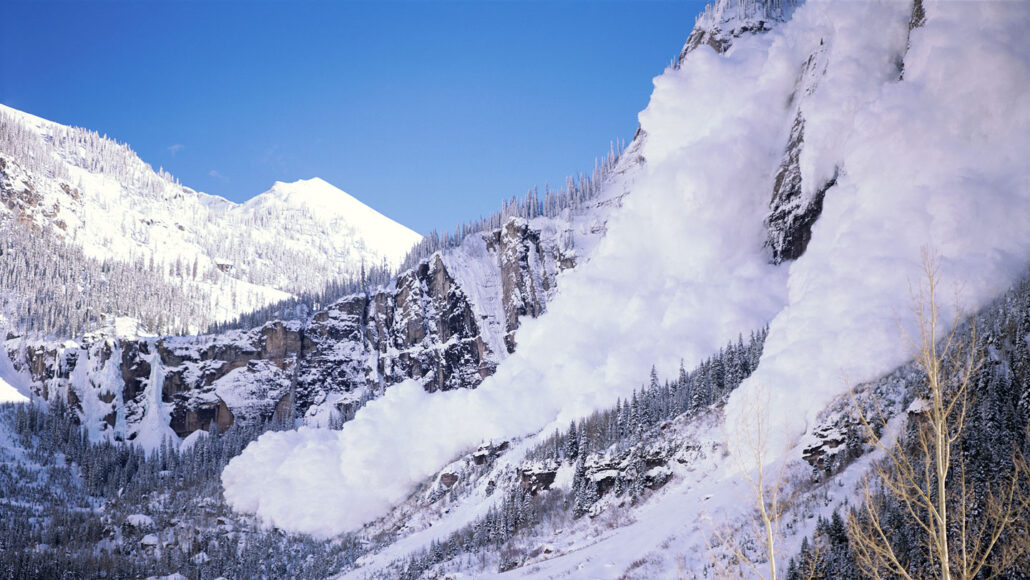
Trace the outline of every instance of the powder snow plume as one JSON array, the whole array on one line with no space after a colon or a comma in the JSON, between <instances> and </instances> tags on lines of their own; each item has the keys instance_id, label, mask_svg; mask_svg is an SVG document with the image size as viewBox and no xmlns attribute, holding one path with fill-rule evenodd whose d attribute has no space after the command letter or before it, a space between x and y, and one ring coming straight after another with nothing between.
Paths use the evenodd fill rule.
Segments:
<instances>
[{"instance_id":1,"label":"powder snow plume","mask_svg":"<svg viewBox=\"0 0 1030 580\"><path fill-rule=\"evenodd\" d=\"M904 81L884 84L874 100L856 110L852 127L841 147L842 176L828 194L807 251L790 269L788 306L772 320L764 354L756 373L732 396L727 412L730 423L749 424L742 416L758 389L768 389L771 451L782 451L808 426L831 399L859 383L874 379L912 357L905 333L917 337L911 290L923 282L922 257L924 248L939 255L942 320L951 321L955 305L969 313L1002 292L1027 271L1030 243L1030 169L1026 156L1030 147L1030 48L1023 35L1030 22L1030 9L1023 3L925 3L928 16L925 26L913 30L904 68Z\"/></svg>"},{"instance_id":2,"label":"powder snow plume","mask_svg":"<svg viewBox=\"0 0 1030 580\"><path fill-rule=\"evenodd\" d=\"M767 33L740 37L725 55L703 47L657 78L649 107L640 115L647 163L589 261L567 274L547 313L518 330L519 350L476 390L427 394L413 381L390 388L339 432L311 429L266 434L230 463L223 473L225 496L234 509L253 513L284 529L326 536L357 528L384 513L450 460L485 440L519 436L560 425L630 394L645 378L652 364L668 376L683 359L689 368L741 334L773 321L758 371L727 409L732 421L753 389L769 389L771 423L787 440L802 432L808 419L845 388L842 372L855 382L875 378L903 360L895 323L908 309L907 279L916 277L923 245L939 249L946 276L966 281L967 304L976 304L1005 288L1020 272L1030 251L1030 197L1024 153L1030 149L1027 46L1019 36L1027 27L1028 8L1017 3L927 4L928 23L906 39L911 6L896 2L862 3L812 3L798 8L789 22ZM827 73L809 107L802 171L818 180L840 169L838 184L830 189L807 251L796 263L773 266L763 245L772 183L791 122L789 106L803 62L822 45L828 53ZM898 63L909 41L903 81L898 81Z\"/></svg>"}]
</instances>

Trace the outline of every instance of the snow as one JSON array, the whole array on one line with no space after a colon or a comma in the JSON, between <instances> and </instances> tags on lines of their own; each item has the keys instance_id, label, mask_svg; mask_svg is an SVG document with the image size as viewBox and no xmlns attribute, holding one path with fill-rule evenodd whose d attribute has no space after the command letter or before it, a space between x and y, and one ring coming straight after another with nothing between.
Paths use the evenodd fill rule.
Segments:
<instances>
[{"instance_id":1,"label":"snow","mask_svg":"<svg viewBox=\"0 0 1030 580\"><path fill-rule=\"evenodd\" d=\"M143 401L142 416L132 427L132 431L136 436L131 440L148 452L156 451L167 440L176 445L181 441L169 425L171 412L171 405L162 402L162 394L164 379L164 367L159 351L152 342L149 349L148 362L151 369L142 397Z\"/></svg>"},{"instance_id":2,"label":"snow","mask_svg":"<svg viewBox=\"0 0 1030 580\"><path fill-rule=\"evenodd\" d=\"M28 402L28 397L26 396L17 389L11 385L4 379L0 378L0 402Z\"/></svg>"},{"instance_id":3,"label":"snow","mask_svg":"<svg viewBox=\"0 0 1030 580\"><path fill-rule=\"evenodd\" d=\"M498 262L491 257L483 235L471 235L464 240L459 250L442 256L448 272L466 294L474 310L481 334L488 349L498 358L502 358L508 353L503 342L505 330L505 313L502 301L502 275Z\"/></svg>"},{"instance_id":4,"label":"snow","mask_svg":"<svg viewBox=\"0 0 1030 580\"><path fill-rule=\"evenodd\" d=\"M912 414L919 414L927 411L931 409L931 404L926 399L918 398L914 400L906 410L907 413Z\"/></svg>"},{"instance_id":5,"label":"snow","mask_svg":"<svg viewBox=\"0 0 1030 580\"><path fill-rule=\"evenodd\" d=\"M784 48L780 66L766 66L773 36L755 36L737 58L724 59L702 51L698 71L688 66L658 78L650 107L640 117L647 134L645 175L636 177L636 188L607 222L607 232L588 261L566 275L558 295L541 318L524 322L516 337L520 348L475 390L423 396L410 387L402 398L396 386L361 410L355 420L330 437L308 432L262 438L231 463L222 476L227 500L236 509L260 514L282 528L323 534L354 529L405 497L416 483L464 451L489 438L502 439L559 426L632 392L656 361L660 370L672 372L684 356L690 366L747 330L762 326L785 302L785 272L768 265L759 250L765 234L762 225L770 188L766 180L778 161L784 112L771 105L752 110L747 103L783 103L789 94L800 58ZM338 494L309 503L310 493L286 493L316 481L332 481ZM361 473L353 484L338 475L341 468ZM335 461L326 465L324 445L332 445ZM740 167L761 167L761 171L741 172ZM281 477L281 486L268 483Z\"/></svg>"},{"instance_id":6,"label":"snow","mask_svg":"<svg viewBox=\"0 0 1030 580\"><path fill-rule=\"evenodd\" d=\"M391 388L337 433L309 429L265 435L230 463L223 474L226 500L237 510L253 513L284 529L326 536L353 529L385 513L443 465L487 439L498 440L555 428L628 395L645 379L652 364L671 377L682 359L689 369L739 334L772 322L759 370L731 397L726 424L752 424L748 410L754 400L765 400L771 450L784 451L848 385L880 376L909 358L896 324L912 329L908 283L918 281L922 247L940 251L943 278L964 283L961 307L970 308L1004 290L1025 268L1030 246L1030 179L1024 153L1030 149L1030 45L1022 41L1030 10L1018 3L927 3L928 25L913 32L903 82L895 82L897 60L904 53L910 4L886 1L861 3L812 3L796 9L790 22L765 34L741 36L724 55L702 46L656 80L651 102L639 119L648 137L641 150L648 163L588 261L564 277L560 292L543 317L525 321L517 336L519 347L477 390L426 394L413 382ZM822 44L828 46L827 74L807 107L805 174L818 181L841 165L841 179L829 192L806 253L793 264L770 266L763 244L772 181L792 119L788 107L802 63ZM641 511L641 526L666 521L658 530L697 521L699 507L669 501ZM726 482L707 478L697 488L714 497L726 497ZM576 574L611 576L613 571L595 560ZM733 482L733 470L715 468ZM742 448L736 435L729 448Z\"/></svg>"},{"instance_id":7,"label":"snow","mask_svg":"<svg viewBox=\"0 0 1030 580\"><path fill-rule=\"evenodd\" d=\"M0 403L11 402L28 402L31 391L29 387L29 378L15 370L6 349L0 349L0 392Z\"/></svg>"},{"instance_id":8,"label":"snow","mask_svg":"<svg viewBox=\"0 0 1030 580\"><path fill-rule=\"evenodd\" d=\"M254 213L263 212L280 213L303 208L310 216L327 224L350 229L350 235L346 243L361 245L380 253L394 269L399 266L405 255L421 238L419 234L379 213L345 192L318 177L306 180L300 180L290 183L276 182L270 190L244 203L241 209Z\"/></svg>"},{"instance_id":9,"label":"snow","mask_svg":"<svg viewBox=\"0 0 1030 580\"><path fill-rule=\"evenodd\" d=\"M384 396L369 403L342 432L305 427L292 431L266 433L226 467L222 476L227 501L238 510L258 513L267 523L287 529L302 529L311 534L326 537L339 533L341 523L351 529L383 513L410 493L410 482L428 478L454 454L441 436L409 441L404 430L378 432L381 424L392 424L425 416L434 417L448 406L454 392L436 396L428 395L419 383L410 380L387 389ZM375 467L390 458L379 455L383 449L405 449L417 460L398 466L398 473L385 474ZM467 430L458 422L435 427L460 439L467 439ZM345 490L350 496L347 501L339 501L323 492L327 489ZM292 500L301 497L320 500L296 502Z\"/></svg>"},{"instance_id":10,"label":"snow","mask_svg":"<svg viewBox=\"0 0 1030 580\"><path fill-rule=\"evenodd\" d=\"M285 370L268 360L256 360L250 362L245 366L234 369L214 382L214 394L223 401L237 419L243 422L259 420L263 417L271 416L276 406L282 399L290 394L292 369Z\"/></svg>"},{"instance_id":11,"label":"snow","mask_svg":"<svg viewBox=\"0 0 1030 580\"><path fill-rule=\"evenodd\" d=\"M153 534L148 534L141 539L140 544L143 547L155 547L159 545L159 540L157 535Z\"/></svg>"},{"instance_id":12,"label":"snow","mask_svg":"<svg viewBox=\"0 0 1030 580\"><path fill-rule=\"evenodd\" d=\"M137 338L157 336L149 331L143 323L137 319L126 316L118 316L102 320L103 325L96 329L86 333L82 337L82 343L87 344L92 344L109 338L125 340L131 340Z\"/></svg>"},{"instance_id":13,"label":"snow","mask_svg":"<svg viewBox=\"0 0 1030 580\"><path fill-rule=\"evenodd\" d=\"M145 514L131 514L126 517L126 523L131 526L141 530L148 529L152 529L156 526L153 518Z\"/></svg>"},{"instance_id":14,"label":"snow","mask_svg":"<svg viewBox=\"0 0 1030 580\"><path fill-rule=\"evenodd\" d=\"M197 430L192 433L183 439L179 447L180 452L184 452L190 448L202 439L206 438L210 434L206 431L202 430Z\"/></svg>"},{"instance_id":15,"label":"snow","mask_svg":"<svg viewBox=\"0 0 1030 580\"><path fill-rule=\"evenodd\" d=\"M439 254L449 274L466 295L474 310L481 337L496 361L504 360L508 355L504 340L507 331L503 288L504 280L501 263L512 258L502 256L499 247L489 247L484 233L467 236L460 246L451 251ZM502 226L502 238L508 226L527 227L539 235L541 251L567 254L572 252L561 249L561 237L573 231L577 244L589 243L596 234L591 234L587 225L608 211L593 211L577 216L568 216L568 220L550 218L541 216L528 221L521 218L513 218ZM527 262L527 270L532 278L529 290L538 293L537 298L541 304L547 304L557 288L556 279L560 274L554 266L554 262L538 255L537 248L531 245ZM549 288L545 289L544 278L549 281ZM517 249L508 247L510 253Z\"/></svg>"}]
</instances>

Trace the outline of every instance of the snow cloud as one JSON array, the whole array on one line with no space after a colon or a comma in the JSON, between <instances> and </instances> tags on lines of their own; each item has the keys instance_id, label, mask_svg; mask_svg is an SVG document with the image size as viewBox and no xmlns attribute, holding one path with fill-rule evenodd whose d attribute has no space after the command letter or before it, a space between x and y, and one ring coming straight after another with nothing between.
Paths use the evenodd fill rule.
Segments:
<instances>
[{"instance_id":1,"label":"snow cloud","mask_svg":"<svg viewBox=\"0 0 1030 580\"><path fill-rule=\"evenodd\" d=\"M562 279L560 293L542 318L525 321L518 334L519 350L476 390L425 395L414 382L389 388L386 396L369 404L340 433L309 429L265 435L228 466L223 474L226 498L235 509L257 513L281 528L327 535L356 528L406 497L414 486L454 457L488 439L529 434L551 424L562 424L627 395L644 381L652 364L671 373L683 357L691 365L747 330L764 325L786 302L785 269L770 266L761 250L771 177L782 151L781 127L787 123L785 108L801 59L777 32L745 39L728 59L706 49L689 59L687 66L657 78L651 104L639 119L649 135L644 152L649 161L590 260Z\"/></svg>"}]
</instances>

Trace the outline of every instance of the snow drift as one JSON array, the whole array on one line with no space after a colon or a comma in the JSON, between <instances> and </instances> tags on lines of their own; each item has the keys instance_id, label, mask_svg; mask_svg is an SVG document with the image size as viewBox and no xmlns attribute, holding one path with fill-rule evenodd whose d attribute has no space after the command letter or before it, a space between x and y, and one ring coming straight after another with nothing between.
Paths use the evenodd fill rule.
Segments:
<instances>
[{"instance_id":1,"label":"snow drift","mask_svg":"<svg viewBox=\"0 0 1030 580\"><path fill-rule=\"evenodd\" d=\"M340 433L309 429L265 435L230 463L222 475L226 498L235 509L253 513L282 528L325 536L360 527L406 497L415 485L457 455L486 439L518 436L559 425L630 394L655 363L661 373L672 373L682 358L689 368L736 336L772 321L766 352L756 374L731 401L728 420L736 420L755 389L768 388L772 426L787 442L804 430L807 420L843 389L842 372L855 382L877 377L905 359L894 321L910 324L907 281L917 278L922 246L939 249L946 277L966 281L966 305L977 304L1006 287L1021 271L1030 252L1030 188L1025 160L1030 126L1028 47L1020 38L1030 12L1020 4L927 4L928 23L907 36L911 6L895 2L813 3L797 9L789 22L767 33L739 37L724 55L703 46L657 79L650 104L639 118L647 136L641 151L647 160L629 197L588 262L567 275L548 313L518 330L519 350L476 390L427 395L411 382L394 388L362 410ZM817 180L841 171L837 186L830 189L806 253L796 263L773 266L763 246L772 180L791 124L790 108L802 63L817 50L828 51L826 75L806 109L808 123L801 171ZM904 81L898 81L901 58L905 61Z\"/></svg>"},{"instance_id":2,"label":"snow drift","mask_svg":"<svg viewBox=\"0 0 1030 580\"><path fill-rule=\"evenodd\" d=\"M26 395L31 391L26 386L27 381L24 376L17 372L14 368L6 352L0 352L0 403L14 402L21 403L28 402L30 398Z\"/></svg>"}]
</instances>

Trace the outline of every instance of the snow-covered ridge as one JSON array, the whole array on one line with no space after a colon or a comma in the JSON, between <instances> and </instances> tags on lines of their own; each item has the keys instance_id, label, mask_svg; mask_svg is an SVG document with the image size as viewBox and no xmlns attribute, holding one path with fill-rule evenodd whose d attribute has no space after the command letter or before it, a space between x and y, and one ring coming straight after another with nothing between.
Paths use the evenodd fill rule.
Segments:
<instances>
[{"instance_id":1,"label":"snow-covered ridge","mask_svg":"<svg viewBox=\"0 0 1030 580\"><path fill-rule=\"evenodd\" d=\"M359 273L362 264L397 266L420 235L380 214L320 178L275 184L269 191L243 204L195 191L178 183L172 176L143 162L129 147L85 129L66 127L0 104L0 214L33 224L82 249L88 258L143 264L147 271L180 286L210 313L208 320L183 320L166 330L188 327L194 331L300 292L319 292L329 281L345 279Z\"/></svg>"},{"instance_id":2,"label":"snow-covered ridge","mask_svg":"<svg viewBox=\"0 0 1030 580\"><path fill-rule=\"evenodd\" d=\"M714 3L707 4L703 12L698 15L695 20L695 28L702 29L710 29L718 26L726 29L728 23L768 20L784 21L788 19L796 5L800 4L798 0L715 0Z\"/></svg>"},{"instance_id":3,"label":"snow-covered ridge","mask_svg":"<svg viewBox=\"0 0 1030 580\"><path fill-rule=\"evenodd\" d=\"M771 29L774 24L783 22L789 19L800 0L716 0L712 3L706 4L705 9L696 17L695 25L677 59L674 66L678 68L689 53L701 46L708 46L717 52L722 53L729 49L735 39L747 34L765 32Z\"/></svg>"}]
</instances>

